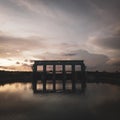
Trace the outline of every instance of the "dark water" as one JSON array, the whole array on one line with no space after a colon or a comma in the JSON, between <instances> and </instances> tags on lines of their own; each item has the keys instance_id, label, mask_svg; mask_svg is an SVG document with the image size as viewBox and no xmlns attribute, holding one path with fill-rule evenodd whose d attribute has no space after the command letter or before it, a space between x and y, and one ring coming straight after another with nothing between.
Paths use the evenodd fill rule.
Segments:
<instances>
[{"instance_id":1,"label":"dark water","mask_svg":"<svg viewBox=\"0 0 120 120\"><path fill-rule=\"evenodd\" d=\"M33 94L33 92L31 88L31 84L27 83L28 84L15 83L13 84L7 84L3 86L0 86L0 120L64 120L115 120L120 120L120 86L118 86L107 84L87 84L87 87L84 93L68 93L70 94L61 93ZM50 87L48 84L48 88Z\"/></svg>"}]
</instances>

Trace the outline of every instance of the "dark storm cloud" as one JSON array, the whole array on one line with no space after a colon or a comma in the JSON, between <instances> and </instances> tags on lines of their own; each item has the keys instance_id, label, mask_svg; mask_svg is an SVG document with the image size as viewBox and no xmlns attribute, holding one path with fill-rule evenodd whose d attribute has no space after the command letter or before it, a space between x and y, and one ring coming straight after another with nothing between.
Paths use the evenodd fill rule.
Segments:
<instances>
[{"instance_id":1,"label":"dark storm cloud","mask_svg":"<svg viewBox=\"0 0 120 120\"><path fill-rule=\"evenodd\" d=\"M113 59L109 61L108 60L108 64L110 64L116 66L120 68L120 58L115 58L117 59Z\"/></svg>"},{"instance_id":2,"label":"dark storm cloud","mask_svg":"<svg viewBox=\"0 0 120 120\"><path fill-rule=\"evenodd\" d=\"M114 12L119 15L119 11L120 1L118 0L103 0L105 1L97 0L88 0L95 4L101 8L105 10L109 10L108 11L113 13Z\"/></svg>"},{"instance_id":3,"label":"dark storm cloud","mask_svg":"<svg viewBox=\"0 0 120 120\"><path fill-rule=\"evenodd\" d=\"M120 68L120 58L116 58L112 59L107 56L103 54L99 54L89 53L89 52L85 50L81 50L81 49L79 50L68 52L62 55L66 58L73 59L81 60L85 60L84 61L87 66L87 70L95 70L93 71L98 70L103 71L105 70L110 71L114 71L118 70L119 72Z\"/></svg>"},{"instance_id":4,"label":"dark storm cloud","mask_svg":"<svg viewBox=\"0 0 120 120\"><path fill-rule=\"evenodd\" d=\"M118 15L115 17L119 18L120 16L119 11L120 1L118 0L104 0L104 2L100 0L58 0L60 1L56 0L33 0L35 1L31 0L27 0L27 2L28 6L32 4L33 5L37 5L37 6L41 4L45 6L48 6L49 8L49 10L54 10L54 14L55 12L57 13L60 9L63 13L64 12L77 16L76 17L79 15L85 18L89 18L89 20L92 19L90 20L95 20L95 19L99 20L100 17L104 17L107 18L106 14L103 13L111 14L113 16Z\"/></svg>"},{"instance_id":5,"label":"dark storm cloud","mask_svg":"<svg viewBox=\"0 0 120 120\"><path fill-rule=\"evenodd\" d=\"M110 59L105 55L103 54L99 54L89 53L89 52L85 50L80 49L78 50L68 51L62 52L58 54L59 53L50 53L52 52L43 53L43 55L34 56L39 59L40 58L47 60L52 59L52 60L55 59L59 60L57 59L61 59L65 60L63 59L72 60L84 60L84 61L87 66L87 70L101 70L99 69L103 70L107 63Z\"/></svg>"},{"instance_id":6,"label":"dark storm cloud","mask_svg":"<svg viewBox=\"0 0 120 120\"><path fill-rule=\"evenodd\" d=\"M120 50L120 29L117 30L112 32L111 35L106 36L108 37L97 38L92 40L91 42L96 45L101 47L104 48L116 50Z\"/></svg>"},{"instance_id":7,"label":"dark storm cloud","mask_svg":"<svg viewBox=\"0 0 120 120\"><path fill-rule=\"evenodd\" d=\"M120 69L120 59L119 61L115 61L113 64L113 65L118 66L119 66Z\"/></svg>"},{"instance_id":8,"label":"dark storm cloud","mask_svg":"<svg viewBox=\"0 0 120 120\"><path fill-rule=\"evenodd\" d=\"M54 7L57 7L58 9L62 9L68 12L71 12L77 14L74 12L78 12L77 13L81 11L81 13L84 12L90 12L89 9L91 9L89 5L89 2L85 0L84 1L78 0L58 0L60 1L56 0L43 0L41 1L47 5L50 5Z\"/></svg>"},{"instance_id":9,"label":"dark storm cloud","mask_svg":"<svg viewBox=\"0 0 120 120\"><path fill-rule=\"evenodd\" d=\"M120 37L120 28L119 28L115 31L114 35ZM120 26L119 25L119 27L120 27Z\"/></svg>"},{"instance_id":10,"label":"dark storm cloud","mask_svg":"<svg viewBox=\"0 0 120 120\"><path fill-rule=\"evenodd\" d=\"M104 27L108 27L117 23L119 23L120 16L119 11L120 13L119 5L120 7L120 1L118 0L105 0L104 2L100 0L27 0L25 1L18 1L27 9L29 9L29 11L39 13L44 13L44 17L45 19L50 19L51 21L51 17L53 17L52 21L54 21L54 23L60 24L66 26L65 29L68 27L70 31L70 29L73 29L77 32L75 33L84 34L82 35L86 34L86 35L99 29L103 29ZM47 18L45 16L50 16Z\"/></svg>"},{"instance_id":11,"label":"dark storm cloud","mask_svg":"<svg viewBox=\"0 0 120 120\"><path fill-rule=\"evenodd\" d=\"M64 56L69 57L72 59L79 59L77 60L81 59L86 61L85 62L88 64L86 65L93 66L94 66L106 64L106 63L109 59L106 55L102 54L96 54L87 52L89 51L83 50L79 49L81 50L72 51L68 53L65 53Z\"/></svg>"},{"instance_id":12,"label":"dark storm cloud","mask_svg":"<svg viewBox=\"0 0 120 120\"><path fill-rule=\"evenodd\" d=\"M118 0L104 0L104 2L100 0L58 0L60 1L56 0L41 0L41 2L46 3L48 5L52 5L53 7L55 6L69 11L70 12L76 11L80 13L81 11L81 13L85 13L89 14L92 10L93 13L93 5L97 5L95 6L102 9L107 9L113 11L115 11L115 12L119 10L120 1ZM34 1L38 1L40 0L36 0ZM114 10L113 9L114 7Z\"/></svg>"},{"instance_id":13,"label":"dark storm cloud","mask_svg":"<svg viewBox=\"0 0 120 120\"><path fill-rule=\"evenodd\" d=\"M111 49L120 49L120 37L116 36L112 36L110 37L98 39L92 42L95 44L101 47Z\"/></svg>"}]
</instances>

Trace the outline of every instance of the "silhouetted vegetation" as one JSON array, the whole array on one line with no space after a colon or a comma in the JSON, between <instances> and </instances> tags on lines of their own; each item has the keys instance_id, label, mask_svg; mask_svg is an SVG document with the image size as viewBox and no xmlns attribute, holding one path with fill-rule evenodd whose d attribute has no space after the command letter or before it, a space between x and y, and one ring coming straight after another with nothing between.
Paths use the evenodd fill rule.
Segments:
<instances>
[{"instance_id":1,"label":"silhouetted vegetation","mask_svg":"<svg viewBox=\"0 0 120 120\"><path fill-rule=\"evenodd\" d=\"M32 78L32 72L21 72L15 71L17 72L13 71L0 71L0 84L12 83L17 82L31 82Z\"/></svg>"},{"instance_id":2,"label":"silhouetted vegetation","mask_svg":"<svg viewBox=\"0 0 120 120\"><path fill-rule=\"evenodd\" d=\"M97 72L89 72L85 73L88 75L86 75L87 79L87 82L91 82L94 83L92 82L101 83L107 83L120 85L120 72L116 72L112 73L108 72L101 72L95 71Z\"/></svg>"},{"instance_id":3,"label":"silhouetted vegetation","mask_svg":"<svg viewBox=\"0 0 120 120\"><path fill-rule=\"evenodd\" d=\"M97 72L99 71L93 72L87 71L86 74L86 81L89 83L108 83L120 85L120 72L108 73L110 72ZM13 71L0 71L0 82L1 86L3 84L9 83L20 82L31 82L33 77L32 76L32 72L23 72L15 71L17 72ZM81 79L81 75L80 75L81 73L79 72L74 73L76 74L76 78L79 82ZM48 72L46 76L46 77L48 80L52 80L52 76L51 72ZM62 73L56 73L56 79L62 79L63 76ZM37 74L37 78L38 76L41 80L41 76L42 72L37 72L36 76ZM71 79L71 73L67 73L67 78L65 79Z\"/></svg>"}]
</instances>

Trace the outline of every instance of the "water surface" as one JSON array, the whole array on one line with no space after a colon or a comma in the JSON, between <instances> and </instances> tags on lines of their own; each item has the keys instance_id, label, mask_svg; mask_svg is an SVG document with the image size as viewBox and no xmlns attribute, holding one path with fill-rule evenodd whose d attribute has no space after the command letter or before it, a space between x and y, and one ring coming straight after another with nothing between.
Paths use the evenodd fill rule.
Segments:
<instances>
[{"instance_id":1,"label":"water surface","mask_svg":"<svg viewBox=\"0 0 120 120\"><path fill-rule=\"evenodd\" d=\"M70 120L91 120L89 119L96 120L120 120L120 86L113 85L107 84L87 84L87 88L86 89L83 93L68 93L70 94L62 93L55 93L37 94L33 94L32 88L30 83L22 84L24 83L15 83L11 84L7 84L3 86L0 86L0 120L52 120L63 120L61 119ZM52 85L47 84L48 88Z\"/></svg>"}]
</instances>

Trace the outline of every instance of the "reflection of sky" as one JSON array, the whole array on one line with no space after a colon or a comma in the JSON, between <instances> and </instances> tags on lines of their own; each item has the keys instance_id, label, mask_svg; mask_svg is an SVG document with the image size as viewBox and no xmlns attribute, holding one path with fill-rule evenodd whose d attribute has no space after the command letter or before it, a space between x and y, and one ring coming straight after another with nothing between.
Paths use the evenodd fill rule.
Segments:
<instances>
[{"instance_id":1,"label":"reflection of sky","mask_svg":"<svg viewBox=\"0 0 120 120\"><path fill-rule=\"evenodd\" d=\"M87 90L85 92L84 96L80 96L86 99L88 101L92 101L90 102L94 101L98 102L98 103L102 101L103 102L104 100L108 100L112 99L110 100L119 99L120 97L120 92L119 94L120 87L118 86L106 84L88 84L87 86ZM32 85L29 83L24 84L22 83L14 83L10 84L6 84L2 86L0 86L0 93L3 94L1 93L10 94L17 94L17 92L19 97L23 97L24 95L24 94L30 97L27 98L31 101L30 99L34 99L35 96L33 95L32 90ZM47 89L52 89L52 83L47 83ZM60 88L61 84L59 82L56 86L58 90L63 88ZM67 89L71 89L72 88L70 83L67 83ZM40 82L38 86L40 88L37 88L42 90L42 85ZM81 89L80 88L81 84L80 86L76 89ZM52 95L55 95L53 94L49 93ZM36 96L40 96L38 95L40 94L36 95ZM79 92L78 94L80 94ZM68 95L69 97L69 94ZM31 97L33 98L30 98Z\"/></svg>"},{"instance_id":2,"label":"reflection of sky","mask_svg":"<svg viewBox=\"0 0 120 120\"><path fill-rule=\"evenodd\" d=\"M76 118L76 120L79 119L85 119L83 120L93 119L102 118L100 119L106 120L106 117L110 119L111 120L111 116L115 118L115 117L119 119L120 118L119 114L120 102L119 104L120 96L120 87L118 86L111 85L107 84L98 84L100 85L94 84L89 84L88 83L86 92L84 95L76 94L65 94L59 93L39 94L33 94L31 88L31 84L24 84L16 83L14 84L0 86L0 118L1 120L16 119L20 120L27 119L31 120L38 119L45 119L43 120L51 119L55 120L56 119L63 119L63 118L67 120L71 118L71 119Z\"/></svg>"},{"instance_id":3,"label":"reflection of sky","mask_svg":"<svg viewBox=\"0 0 120 120\"><path fill-rule=\"evenodd\" d=\"M43 0L0 0L0 64L0 69L23 70L30 70L30 66L31 64L30 60L41 59L84 59L87 65L87 69L92 70L107 70L111 71L120 70L119 64L120 62L119 46L120 32L120 16L119 14L120 10L119 5L120 7L120 0L109 0L109 5L107 0L102 1L100 0L86 0L82 1L78 0Z\"/></svg>"}]
</instances>

